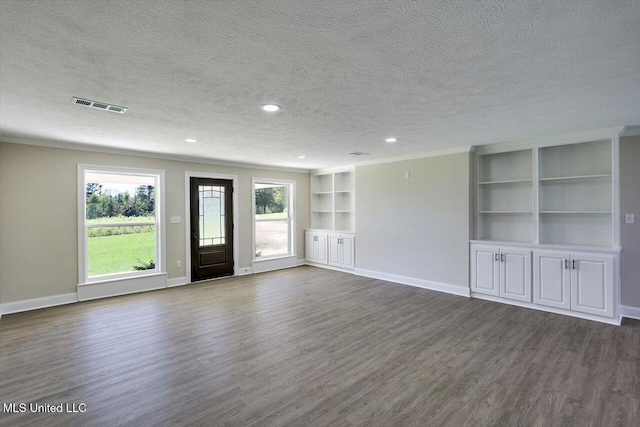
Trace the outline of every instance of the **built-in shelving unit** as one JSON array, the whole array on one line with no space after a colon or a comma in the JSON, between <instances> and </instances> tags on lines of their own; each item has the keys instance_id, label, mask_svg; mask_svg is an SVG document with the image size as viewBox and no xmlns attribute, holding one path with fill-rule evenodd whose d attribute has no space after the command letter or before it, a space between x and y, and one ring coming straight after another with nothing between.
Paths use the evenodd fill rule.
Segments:
<instances>
[{"instance_id":1,"label":"built-in shelving unit","mask_svg":"<svg viewBox=\"0 0 640 427\"><path fill-rule=\"evenodd\" d=\"M533 167L532 150L525 150L503 153L480 155L478 159L478 230L479 238L483 240L494 240L524 242L531 242L533 238Z\"/></svg>"},{"instance_id":2,"label":"built-in shelving unit","mask_svg":"<svg viewBox=\"0 0 640 427\"><path fill-rule=\"evenodd\" d=\"M498 241L539 244L572 245L596 247L612 247L614 214L613 201L612 140L601 140L589 142L539 147L505 152L480 153L477 158L477 240Z\"/></svg>"},{"instance_id":3,"label":"built-in shelving unit","mask_svg":"<svg viewBox=\"0 0 640 427\"><path fill-rule=\"evenodd\" d=\"M539 243L600 246L612 247L613 196L612 177L612 152L610 140L540 148L538 152L539 193Z\"/></svg>"},{"instance_id":4,"label":"built-in shelving unit","mask_svg":"<svg viewBox=\"0 0 640 427\"><path fill-rule=\"evenodd\" d=\"M618 165L619 134L613 129L593 133L589 140L578 134L560 137L562 141L540 140L530 142L478 147L476 158L476 205L475 240L470 241L471 296L610 323L618 324L619 281L617 271L620 236Z\"/></svg>"},{"instance_id":5,"label":"built-in shelving unit","mask_svg":"<svg viewBox=\"0 0 640 427\"><path fill-rule=\"evenodd\" d=\"M311 228L333 231L355 231L355 171L352 169L311 174Z\"/></svg>"}]
</instances>

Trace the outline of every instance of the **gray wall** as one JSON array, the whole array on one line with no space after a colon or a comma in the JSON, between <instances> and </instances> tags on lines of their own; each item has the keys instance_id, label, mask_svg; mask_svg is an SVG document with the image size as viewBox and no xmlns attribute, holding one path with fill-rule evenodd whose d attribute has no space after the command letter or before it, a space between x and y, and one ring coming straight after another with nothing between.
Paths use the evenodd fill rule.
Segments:
<instances>
[{"instance_id":1,"label":"gray wall","mask_svg":"<svg viewBox=\"0 0 640 427\"><path fill-rule=\"evenodd\" d=\"M620 258L621 274L621 304L628 306L640 307L640 136L621 138L620 143L620 184L621 206L621 242L622 250ZM635 214L635 224L625 224L623 216L628 213Z\"/></svg>"},{"instance_id":2,"label":"gray wall","mask_svg":"<svg viewBox=\"0 0 640 427\"><path fill-rule=\"evenodd\" d=\"M448 155L375 165L356 167L356 268L465 287L469 287L470 189L470 153ZM404 179L404 171L411 171L410 179Z\"/></svg>"},{"instance_id":3,"label":"gray wall","mask_svg":"<svg viewBox=\"0 0 640 427\"><path fill-rule=\"evenodd\" d=\"M239 229L239 267L252 266L252 214L251 210L252 192L251 177L278 178L296 180L297 219L296 244L298 259L304 259L304 229L309 227L309 174L222 166L82 151L33 146L0 142L0 302L4 303L33 298L76 292L78 280L77 191L77 167L79 163L97 165L146 168L165 170L167 271L169 278L188 276L185 270L185 171L239 175L238 199ZM170 224L168 218L172 216L182 216L182 224ZM176 260L183 260L183 268L176 268Z\"/></svg>"}]
</instances>

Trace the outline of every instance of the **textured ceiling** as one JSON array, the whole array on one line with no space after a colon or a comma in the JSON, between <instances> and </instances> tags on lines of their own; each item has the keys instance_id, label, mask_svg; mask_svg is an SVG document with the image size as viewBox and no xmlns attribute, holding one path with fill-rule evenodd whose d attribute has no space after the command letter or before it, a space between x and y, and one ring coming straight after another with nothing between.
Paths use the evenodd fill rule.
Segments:
<instances>
[{"instance_id":1,"label":"textured ceiling","mask_svg":"<svg viewBox=\"0 0 640 427\"><path fill-rule=\"evenodd\" d=\"M264 2L46 0L0 1L0 129L4 140L52 140L278 166L312 168L355 163L351 151L369 152L368 161L463 146L542 137L562 133L640 123L640 1L609 0L595 1L357 1L331 2L282 1ZM129 107L124 116L70 104L72 95ZM281 113L265 114L258 106L270 100L283 106ZM386 136L398 136L398 144L384 143ZM198 143L185 143L184 138L198 138Z\"/></svg>"}]
</instances>

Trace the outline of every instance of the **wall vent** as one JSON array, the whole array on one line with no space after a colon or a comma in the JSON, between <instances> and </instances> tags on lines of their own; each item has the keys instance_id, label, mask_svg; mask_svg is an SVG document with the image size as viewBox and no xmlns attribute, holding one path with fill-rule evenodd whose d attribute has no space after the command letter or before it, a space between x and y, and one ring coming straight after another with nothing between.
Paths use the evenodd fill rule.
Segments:
<instances>
[{"instance_id":1,"label":"wall vent","mask_svg":"<svg viewBox=\"0 0 640 427\"><path fill-rule=\"evenodd\" d=\"M113 105L107 103L94 101L89 100L76 97L72 97L72 103L98 109L119 113L124 114L128 109L125 107Z\"/></svg>"},{"instance_id":2,"label":"wall vent","mask_svg":"<svg viewBox=\"0 0 640 427\"><path fill-rule=\"evenodd\" d=\"M355 156L370 155L369 153L356 151L354 152L348 153Z\"/></svg>"}]
</instances>

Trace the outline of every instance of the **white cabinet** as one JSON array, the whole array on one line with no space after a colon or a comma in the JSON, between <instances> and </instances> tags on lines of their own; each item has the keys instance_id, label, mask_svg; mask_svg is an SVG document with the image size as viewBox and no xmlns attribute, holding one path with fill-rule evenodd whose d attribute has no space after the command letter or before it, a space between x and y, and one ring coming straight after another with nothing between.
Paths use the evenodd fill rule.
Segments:
<instances>
[{"instance_id":1,"label":"white cabinet","mask_svg":"<svg viewBox=\"0 0 640 427\"><path fill-rule=\"evenodd\" d=\"M531 251L520 248L501 247L478 245L472 245L471 252L471 262L472 270L471 287L472 291L520 301L531 302Z\"/></svg>"},{"instance_id":2,"label":"white cabinet","mask_svg":"<svg viewBox=\"0 0 640 427\"><path fill-rule=\"evenodd\" d=\"M610 255L573 252L545 251L534 251L534 302L538 304L585 313L608 317L613 317L614 313L614 257Z\"/></svg>"},{"instance_id":3,"label":"white cabinet","mask_svg":"<svg viewBox=\"0 0 640 427\"><path fill-rule=\"evenodd\" d=\"M306 231L305 234L305 256L307 261L322 264L327 264L327 240L328 236L327 233Z\"/></svg>"},{"instance_id":4,"label":"white cabinet","mask_svg":"<svg viewBox=\"0 0 640 427\"><path fill-rule=\"evenodd\" d=\"M351 269L355 269L355 236L351 234L336 234L330 233L328 236L328 265L342 268Z\"/></svg>"},{"instance_id":5,"label":"white cabinet","mask_svg":"<svg viewBox=\"0 0 640 427\"><path fill-rule=\"evenodd\" d=\"M571 290L570 282L571 278L570 262L571 264L571 253L552 251L534 251L534 303L564 309L571 309L571 303L570 296Z\"/></svg>"}]
</instances>

